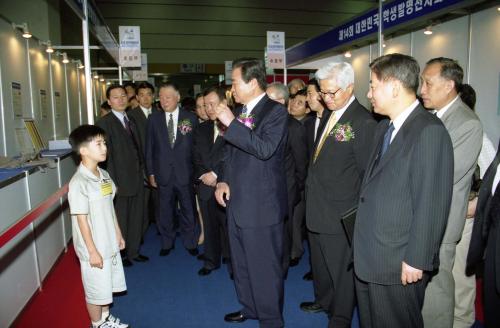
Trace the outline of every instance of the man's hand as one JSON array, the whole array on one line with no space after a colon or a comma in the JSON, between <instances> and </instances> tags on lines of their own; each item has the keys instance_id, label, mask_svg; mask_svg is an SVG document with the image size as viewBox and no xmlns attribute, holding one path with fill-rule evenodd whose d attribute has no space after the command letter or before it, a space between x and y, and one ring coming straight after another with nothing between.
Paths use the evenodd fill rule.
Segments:
<instances>
[{"instance_id":1,"label":"man's hand","mask_svg":"<svg viewBox=\"0 0 500 328\"><path fill-rule=\"evenodd\" d=\"M156 180L155 179L154 175L150 175L149 178L149 182L152 187L157 188Z\"/></svg>"},{"instance_id":2,"label":"man's hand","mask_svg":"<svg viewBox=\"0 0 500 328\"><path fill-rule=\"evenodd\" d=\"M101 269L103 268L103 260L101 256L97 250L96 251L90 252L89 255L89 262L91 267L95 267Z\"/></svg>"},{"instance_id":3,"label":"man's hand","mask_svg":"<svg viewBox=\"0 0 500 328\"><path fill-rule=\"evenodd\" d=\"M422 279L423 271L412 267L407 264L403 261L402 266L401 281L403 285L406 285L410 283L414 283L420 281L418 280Z\"/></svg>"},{"instance_id":4,"label":"man's hand","mask_svg":"<svg viewBox=\"0 0 500 328\"><path fill-rule=\"evenodd\" d=\"M120 234L117 239L118 241L118 246L120 250L126 249L125 248L125 241L122 236L121 234Z\"/></svg>"},{"instance_id":5,"label":"man's hand","mask_svg":"<svg viewBox=\"0 0 500 328\"><path fill-rule=\"evenodd\" d=\"M477 205L478 197L475 197L475 198L468 202L468 205L466 217L468 219L473 218L475 214Z\"/></svg>"},{"instance_id":6,"label":"man's hand","mask_svg":"<svg viewBox=\"0 0 500 328\"><path fill-rule=\"evenodd\" d=\"M221 206L226 207L226 203L225 201L230 199L230 189L228 184L223 182L219 182L221 183L217 183L217 187L215 192L215 196L217 201Z\"/></svg>"},{"instance_id":7,"label":"man's hand","mask_svg":"<svg viewBox=\"0 0 500 328\"><path fill-rule=\"evenodd\" d=\"M222 101L215 109L215 110L218 120L227 127L235 118L231 110L227 105L225 101Z\"/></svg>"},{"instance_id":8,"label":"man's hand","mask_svg":"<svg viewBox=\"0 0 500 328\"><path fill-rule=\"evenodd\" d=\"M216 186L217 180L216 176L211 172L207 172L200 177L200 179L204 184L209 186L214 187Z\"/></svg>"}]
</instances>

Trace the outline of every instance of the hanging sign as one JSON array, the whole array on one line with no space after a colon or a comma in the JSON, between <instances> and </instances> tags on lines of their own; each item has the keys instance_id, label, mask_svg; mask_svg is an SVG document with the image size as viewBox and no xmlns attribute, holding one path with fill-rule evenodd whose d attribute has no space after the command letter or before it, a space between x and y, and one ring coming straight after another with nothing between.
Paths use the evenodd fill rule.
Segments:
<instances>
[{"instance_id":1,"label":"hanging sign","mask_svg":"<svg viewBox=\"0 0 500 328\"><path fill-rule=\"evenodd\" d=\"M284 68L285 62L285 32L267 31L267 62L270 68Z\"/></svg>"},{"instance_id":2,"label":"hanging sign","mask_svg":"<svg viewBox=\"0 0 500 328\"><path fill-rule=\"evenodd\" d=\"M119 26L120 60L120 65L123 67L141 67L141 53L140 30L140 26Z\"/></svg>"}]
</instances>

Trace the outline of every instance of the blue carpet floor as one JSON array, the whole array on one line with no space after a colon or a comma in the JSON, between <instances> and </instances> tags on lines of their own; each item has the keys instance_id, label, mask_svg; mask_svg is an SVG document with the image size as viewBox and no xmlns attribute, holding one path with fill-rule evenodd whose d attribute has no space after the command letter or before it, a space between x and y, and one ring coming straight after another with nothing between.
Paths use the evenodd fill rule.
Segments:
<instances>
[{"instance_id":1,"label":"blue carpet floor","mask_svg":"<svg viewBox=\"0 0 500 328\"><path fill-rule=\"evenodd\" d=\"M225 266L205 277L198 276L197 272L202 266L202 262L189 255L178 237L175 249L166 257L159 257L160 243L159 238L156 234L156 229L153 224L147 233L141 253L150 257L150 261L146 263L136 263L131 267L125 269L128 291L126 295L115 297L112 312L136 328L162 327L177 328L217 328L221 327L244 328L258 328L258 321L250 320L240 324L229 324L224 322L223 318L226 313L240 310L233 283ZM327 327L327 316L323 313L311 314L300 311L299 304L303 301L313 301L313 293L312 282L302 281L303 274L308 271L307 256L304 256L299 265L290 269L285 285L285 295L284 310L285 326L292 328L316 328ZM356 315L352 327L359 327Z\"/></svg>"}]
</instances>

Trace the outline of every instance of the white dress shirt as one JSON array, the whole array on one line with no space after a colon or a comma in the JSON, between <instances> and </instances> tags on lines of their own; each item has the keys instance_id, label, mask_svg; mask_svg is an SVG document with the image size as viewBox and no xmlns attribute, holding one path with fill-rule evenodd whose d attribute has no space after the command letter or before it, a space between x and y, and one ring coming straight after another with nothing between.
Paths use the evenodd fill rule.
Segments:
<instances>
[{"instance_id":1,"label":"white dress shirt","mask_svg":"<svg viewBox=\"0 0 500 328\"><path fill-rule=\"evenodd\" d=\"M265 92L253 99L249 102L246 105L246 114L249 115L253 109L257 104L266 94Z\"/></svg>"},{"instance_id":2,"label":"white dress shirt","mask_svg":"<svg viewBox=\"0 0 500 328\"><path fill-rule=\"evenodd\" d=\"M496 173L493 181L492 188L492 195L494 195L495 191L497 188L500 181L500 164L498 165L497 166Z\"/></svg>"},{"instance_id":3,"label":"white dress shirt","mask_svg":"<svg viewBox=\"0 0 500 328\"><path fill-rule=\"evenodd\" d=\"M140 107L146 118L150 117L149 116L152 112L152 108L147 109L141 106Z\"/></svg>"},{"instance_id":4,"label":"white dress shirt","mask_svg":"<svg viewBox=\"0 0 500 328\"><path fill-rule=\"evenodd\" d=\"M391 137L390 144L393 141L396 135L406 120L417 106L419 105L419 101L415 100L413 103L402 112L391 122L394 126L394 130Z\"/></svg>"},{"instance_id":5,"label":"white dress shirt","mask_svg":"<svg viewBox=\"0 0 500 328\"><path fill-rule=\"evenodd\" d=\"M168 127L168 123L170 119L170 115L172 114L173 125L174 133L174 142L175 142L177 134L177 130L179 113L179 107L175 107L177 108L172 112L165 112L166 115L165 115L167 127Z\"/></svg>"},{"instance_id":6,"label":"white dress shirt","mask_svg":"<svg viewBox=\"0 0 500 328\"><path fill-rule=\"evenodd\" d=\"M459 97L459 95L457 95L454 99L442 108L439 110L435 110L437 116L441 119L442 117L451 106Z\"/></svg>"},{"instance_id":7,"label":"white dress shirt","mask_svg":"<svg viewBox=\"0 0 500 328\"><path fill-rule=\"evenodd\" d=\"M124 123L124 119L126 116L128 120L128 118L125 112L122 112L116 111L113 109L111 110L114 115L118 118L124 127L125 128L126 128L125 121Z\"/></svg>"}]
</instances>

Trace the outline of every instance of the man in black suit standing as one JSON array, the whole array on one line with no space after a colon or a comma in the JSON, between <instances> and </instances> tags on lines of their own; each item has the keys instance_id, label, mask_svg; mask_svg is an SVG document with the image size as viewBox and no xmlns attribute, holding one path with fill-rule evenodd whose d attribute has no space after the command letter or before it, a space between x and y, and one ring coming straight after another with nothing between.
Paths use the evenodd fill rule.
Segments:
<instances>
[{"instance_id":1,"label":"man in black suit standing","mask_svg":"<svg viewBox=\"0 0 500 328\"><path fill-rule=\"evenodd\" d=\"M308 162L305 129L299 120L289 114L287 124L288 134L285 152L285 167L287 179L288 215L285 221L284 248L283 264L285 273L290 266L296 266L302 254L297 251L298 245L302 245L302 237L303 221L299 216L295 217L295 210L301 201L305 183ZM281 83L276 82L268 85L266 92L269 98L287 106L288 98L288 87Z\"/></svg>"},{"instance_id":2,"label":"man in black suit standing","mask_svg":"<svg viewBox=\"0 0 500 328\"><path fill-rule=\"evenodd\" d=\"M147 82L142 82L137 85L136 92L136 97L140 106L128 110L126 114L133 118L137 125L142 152L145 152L145 146L147 122L148 117L155 111L158 110L153 106L154 94L154 86ZM155 189L150 186L145 178L144 193L144 210L142 232L143 237L149 225L150 219L154 220L155 214L155 207L152 201L153 195L156 191ZM143 176L146 176L145 172Z\"/></svg>"},{"instance_id":3,"label":"man in black suit standing","mask_svg":"<svg viewBox=\"0 0 500 328\"><path fill-rule=\"evenodd\" d=\"M306 98L307 104L311 111L311 112L315 113L314 119L305 120L304 125L306 129L306 133L308 152L308 157L310 157L314 148L315 143L318 139L317 137L321 132L324 125L328 119L329 115L332 111L325 111L326 106L320 94L320 87L318 81L314 78L309 80L306 88L307 92L307 96Z\"/></svg>"},{"instance_id":4,"label":"man in black suit standing","mask_svg":"<svg viewBox=\"0 0 500 328\"><path fill-rule=\"evenodd\" d=\"M233 62L232 79L232 89L236 102L243 104L236 112L236 117L226 105L222 104L217 107L217 117L227 128L223 136L228 145L224 161L224 169L217 184L216 199L223 206L227 206L228 230L236 291L242 307L240 311L226 315L224 319L229 322L241 322L247 319L258 319L261 328L276 328L283 327L283 270L282 266L283 246L283 221L287 213L287 196L284 158L287 134L287 112L284 106L268 98L266 94L266 75L262 61L251 58L243 58Z\"/></svg>"},{"instance_id":5,"label":"man in black suit standing","mask_svg":"<svg viewBox=\"0 0 500 328\"><path fill-rule=\"evenodd\" d=\"M198 272L199 275L204 276L219 268L221 263L221 256L224 250L228 249L227 233L227 228L225 210L215 201L215 188L222 164L225 141L223 137L225 126L220 123L217 119L215 109L221 102L225 101L225 89L217 87L209 87L203 94L203 101L208 119L200 124L196 130L194 136L193 154L195 177L197 180L197 190L204 226L204 265ZM230 257L227 253L226 259Z\"/></svg>"},{"instance_id":6,"label":"man in black suit standing","mask_svg":"<svg viewBox=\"0 0 500 328\"><path fill-rule=\"evenodd\" d=\"M140 241L142 235L143 211L143 183L144 179L143 166L143 156L137 124L132 117L128 117L125 111L127 107L128 100L126 90L122 85L112 85L106 91L106 96L111 109L111 113L101 118L96 124L106 132L106 142L108 149L107 159L104 165L118 188L115 200L115 208L119 224L126 243L126 250L123 255L123 266L132 266L131 260L144 263L149 258L139 253Z\"/></svg>"},{"instance_id":7,"label":"man in black suit standing","mask_svg":"<svg viewBox=\"0 0 500 328\"><path fill-rule=\"evenodd\" d=\"M485 327L500 327L500 245L500 190L499 186L500 178L500 141L496 155L485 174L480 188L477 202L472 235L467 258L467 266L466 270L467 274L473 274L479 272L484 265L483 282L484 308L484 319Z\"/></svg>"},{"instance_id":8,"label":"man in black suit standing","mask_svg":"<svg viewBox=\"0 0 500 328\"><path fill-rule=\"evenodd\" d=\"M350 63L330 63L318 70L316 74L320 87L320 93L328 109L331 113L313 151L306 183L306 224L309 231L313 278L316 298L315 302L303 302L300 309L310 312L316 312L321 308L329 315L329 327L350 327L355 303L355 296L352 266L352 252L341 224L341 215L357 204L361 184L371 147L375 122L368 110L359 103L354 96L354 71Z\"/></svg>"},{"instance_id":9,"label":"man in black suit standing","mask_svg":"<svg viewBox=\"0 0 500 328\"><path fill-rule=\"evenodd\" d=\"M184 246L193 257L197 255L198 232L196 227L194 189L192 150L193 133L198 125L198 120L195 114L187 111L179 107L180 94L176 85L171 83L164 83L159 90L159 97L163 112L154 112L148 120L146 143L146 171L151 185L158 188L159 196L159 209L158 226L162 242L162 247L160 251L160 256L167 256L174 247L176 233L174 229L173 217L177 199L180 205L180 215L179 219L181 236Z\"/></svg>"},{"instance_id":10,"label":"man in black suit standing","mask_svg":"<svg viewBox=\"0 0 500 328\"><path fill-rule=\"evenodd\" d=\"M453 148L449 134L439 118L427 112L419 103L416 97L419 81L419 65L414 58L400 54L390 54L378 58L370 64L371 77L368 95L376 113L390 117L380 122L375 132L374 145L361 189L353 242L356 289L362 327L423 327L422 308L429 273L439 266L439 248L445 229L451 202L453 182Z\"/></svg>"}]
</instances>

